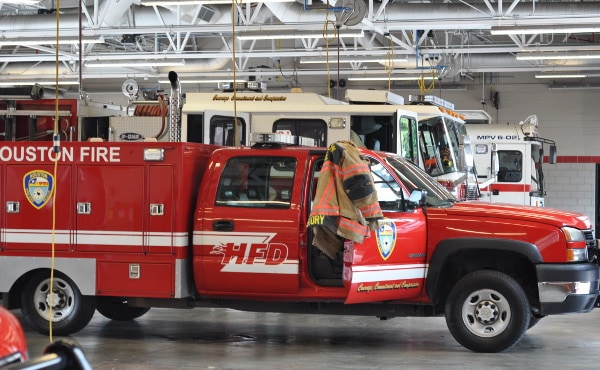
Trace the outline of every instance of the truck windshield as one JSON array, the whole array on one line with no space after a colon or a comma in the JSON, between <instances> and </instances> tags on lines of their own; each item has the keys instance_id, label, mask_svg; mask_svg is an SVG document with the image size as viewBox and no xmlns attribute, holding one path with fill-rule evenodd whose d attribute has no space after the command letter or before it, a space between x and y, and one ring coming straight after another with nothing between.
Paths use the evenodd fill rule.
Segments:
<instances>
[{"instance_id":1,"label":"truck windshield","mask_svg":"<svg viewBox=\"0 0 600 370\"><path fill-rule=\"evenodd\" d=\"M427 191L426 205L430 207L448 207L459 200L450 193L434 179L428 175L422 170L412 163L397 157L386 157L386 161L400 179L403 184L409 193L416 189L421 189Z\"/></svg>"}]
</instances>

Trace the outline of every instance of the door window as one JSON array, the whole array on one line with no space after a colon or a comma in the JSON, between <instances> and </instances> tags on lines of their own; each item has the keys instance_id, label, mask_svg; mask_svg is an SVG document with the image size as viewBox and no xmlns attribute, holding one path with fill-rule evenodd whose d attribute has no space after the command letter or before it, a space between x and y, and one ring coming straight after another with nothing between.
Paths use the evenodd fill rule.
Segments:
<instances>
[{"instance_id":1,"label":"door window","mask_svg":"<svg viewBox=\"0 0 600 370\"><path fill-rule=\"evenodd\" d=\"M216 205L238 207L267 208L290 208L296 165L296 159L291 157L255 157L250 156L246 157L236 157L229 160L224 169L220 180L217 194Z\"/></svg>"}]
</instances>

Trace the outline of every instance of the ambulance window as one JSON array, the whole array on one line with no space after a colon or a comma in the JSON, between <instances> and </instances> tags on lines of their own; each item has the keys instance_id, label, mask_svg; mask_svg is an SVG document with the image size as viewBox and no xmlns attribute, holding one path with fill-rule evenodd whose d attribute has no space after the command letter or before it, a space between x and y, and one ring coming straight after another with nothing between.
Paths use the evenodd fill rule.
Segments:
<instances>
[{"instance_id":1,"label":"ambulance window","mask_svg":"<svg viewBox=\"0 0 600 370\"><path fill-rule=\"evenodd\" d=\"M357 134L364 147L372 150L394 152L396 151L395 142L395 137L393 115L378 116L372 115L353 115L351 118L351 131Z\"/></svg>"},{"instance_id":2,"label":"ambulance window","mask_svg":"<svg viewBox=\"0 0 600 370\"><path fill-rule=\"evenodd\" d=\"M321 147L326 146L327 140L327 126L324 120L318 119L287 119L280 119L274 122L273 127L273 132L284 132L293 135L311 138L315 140L315 145Z\"/></svg>"},{"instance_id":3,"label":"ambulance window","mask_svg":"<svg viewBox=\"0 0 600 370\"><path fill-rule=\"evenodd\" d=\"M210 133L209 144L228 146L244 145L246 141L246 124L244 120L238 117L237 120L237 127L238 143L234 144L235 131L234 124L234 118L225 116L212 116L210 123Z\"/></svg>"},{"instance_id":4,"label":"ambulance window","mask_svg":"<svg viewBox=\"0 0 600 370\"><path fill-rule=\"evenodd\" d=\"M296 158L282 157L246 156L248 157L236 157L229 160L226 164L219 182L216 205L222 206L290 209L296 163Z\"/></svg>"},{"instance_id":5,"label":"ambulance window","mask_svg":"<svg viewBox=\"0 0 600 370\"><path fill-rule=\"evenodd\" d=\"M499 165L498 176L498 182L520 182L522 178L522 171L523 155L521 151L515 150L499 150L498 153Z\"/></svg>"},{"instance_id":6,"label":"ambulance window","mask_svg":"<svg viewBox=\"0 0 600 370\"><path fill-rule=\"evenodd\" d=\"M203 114L189 114L187 117L187 138L184 138L185 141L190 142L203 143Z\"/></svg>"}]
</instances>

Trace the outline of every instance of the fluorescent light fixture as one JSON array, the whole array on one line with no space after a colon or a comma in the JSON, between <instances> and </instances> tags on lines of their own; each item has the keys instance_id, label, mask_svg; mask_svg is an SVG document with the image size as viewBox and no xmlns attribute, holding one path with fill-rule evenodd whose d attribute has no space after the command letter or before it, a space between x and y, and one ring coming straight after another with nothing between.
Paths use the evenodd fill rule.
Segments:
<instances>
[{"instance_id":1,"label":"fluorescent light fixture","mask_svg":"<svg viewBox=\"0 0 600 370\"><path fill-rule=\"evenodd\" d=\"M161 60L140 60L110 61L89 61L85 62L85 67L96 68L125 67L152 67L175 66L181 66L185 65L184 59L178 60L159 59Z\"/></svg>"},{"instance_id":2,"label":"fluorescent light fixture","mask_svg":"<svg viewBox=\"0 0 600 370\"><path fill-rule=\"evenodd\" d=\"M357 57L344 56L343 58L339 58L339 63L377 63L381 64L392 63L396 64L405 62L409 61L407 57L400 57L396 56L392 59L388 59L384 56L375 56L371 57L355 56ZM328 61L322 57L304 57L300 59L300 64L324 64L328 62L331 64L338 64L338 58L334 55L330 56Z\"/></svg>"},{"instance_id":3,"label":"fluorescent light fixture","mask_svg":"<svg viewBox=\"0 0 600 370\"><path fill-rule=\"evenodd\" d=\"M432 80L437 79L437 77L429 76L409 76L397 77L399 76L391 77L382 77L367 76L363 77L348 77L348 81L389 81L387 80L395 81L416 81L421 79L428 80Z\"/></svg>"},{"instance_id":4,"label":"fluorescent light fixture","mask_svg":"<svg viewBox=\"0 0 600 370\"><path fill-rule=\"evenodd\" d=\"M513 35L534 34L557 33L592 33L600 31L600 26L596 25L563 26L557 25L549 25L545 26L492 26L490 32L493 35Z\"/></svg>"},{"instance_id":5,"label":"fluorescent light fixture","mask_svg":"<svg viewBox=\"0 0 600 370\"><path fill-rule=\"evenodd\" d=\"M217 4L232 4L232 0L168 0L149 0L147 1L141 1L141 6L164 6L191 5ZM233 0L233 3L237 4L242 3L256 3L256 0ZM296 0L264 0L261 2L293 2Z\"/></svg>"},{"instance_id":6,"label":"fluorescent light fixture","mask_svg":"<svg viewBox=\"0 0 600 370\"><path fill-rule=\"evenodd\" d=\"M584 74L544 74L542 75L535 75L535 78L542 79L558 79L577 78L584 78L588 76Z\"/></svg>"},{"instance_id":7,"label":"fluorescent light fixture","mask_svg":"<svg viewBox=\"0 0 600 370\"><path fill-rule=\"evenodd\" d=\"M229 83L233 83L235 81L233 80L213 79L198 79L196 80L179 80L180 84L211 84L224 83L222 82ZM170 84L170 80L159 80L158 83L165 84ZM238 83L242 83L247 82L244 80L235 80Z\"/></svg>"},{"instance_id":8,"label":"fluorescent light fixture","mask_svg":"<svg viewBox=\"0 0 600 370\"><path fill-rule=\"evenodd\" d=\"M0 82L0 87L23 86L32 86L37 84L43 86L49 86L56 85L56 80L47 80L43 81L37 80L38 81L24 80L23 81L17 80L13 81L6 81ZM79 85L79 82L75 80L69 80L59 79L58 84L61 85Z\"/></svg>"},{"instance_id":9,"label":"fluorescent light fixture","mask_svg":"<svg viewBox=\"0 0 600 370\"><path fill-rule=\"evenodd\" d=\"M564 60L587 59L600 59L600 53L591 53L587 52L575 53L554 53L550 52L546 53L529 53L526 52L517 54L516 59L519 60Z\"/></svg>"},{"instance_id":10,"label":"fluorescent light fixture","mask_svg":"<svg viewBox=\"0 0 600 370\"><path fill-rule=\"evenodd\" d=\"M4 39L0 39L0 46L25 46L48 45L67 45L65 44L74 45L79 44L79 39L70 37L70 38L58 38L58 42L56 38L26 38ZM86 37L81 40L81 44L91 44L102 43L104 42L103 38L94 38Z\"/></svg>"},{"instance_id":11,"label":"fluorescent light fixture","mask_svg":"<svg viewBox=\"0 0 600 370\"><path fill-rule=\"evenodd\" d=\"M318 30L306 31L301 31L297 30L291 31L282 30L280 31L272 31L276 33L256 32L244 32L236 35L236 38L240 40L263 40L286 39L295 39L318 38L332 38L336 37L334 30L328 30L326 34L324 35L323 31ZM364 37L364 34L362 30L338 30L340 38L350 37L357 38Z\"/></svg>"},{"instance_id":12,"label":"fluorescent light fixture","mask_svg":"<svg viewBox=\"0 0 600 370\"><path fill-rule=\"evenodd\" d=\"M544 79L562 79L577 78L596 77L600 77L600 73L566 73L562 74L545 74L535 75L535 78Z\"/></svg>"}]
</instances>

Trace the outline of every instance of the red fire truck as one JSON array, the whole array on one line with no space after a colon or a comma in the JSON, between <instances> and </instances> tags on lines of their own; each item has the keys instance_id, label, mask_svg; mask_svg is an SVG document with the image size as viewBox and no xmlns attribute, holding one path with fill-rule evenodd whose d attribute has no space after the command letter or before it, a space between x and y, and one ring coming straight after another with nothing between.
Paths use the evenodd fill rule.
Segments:
<instances>
[{"instance_id":1,"label":"red fire truck","mask_svg":"<svg viewBox=\"0 0 600 370\"><path fill-rule=\"evenodd\" d=\"M579 214L541 208L459 201L412 163L396 155L358 149L370 171L383 217L373 232L361 241L346 241L343 248L331 258L313 245L313 229L307 226L315 191L325 159L327 148L289 147L264 142L255 147L223 147L181 142L72 142L53 148L52 143L18 142L0 146L1 211L0 224L0 297L4 306L21 309L24 320L35 330L47 334L50 324L55 335L68 335L84 328L97 310L109 319L126 320L140 317L152 307L184 308L214 306L254 311L365 315L383 318L445 315L449 329L459 343L476 352L501 352L519 341L529 327L546 315L590 311L597 300L599 276L594 235L589 218Z\"/></svg>"}]
</instances>

